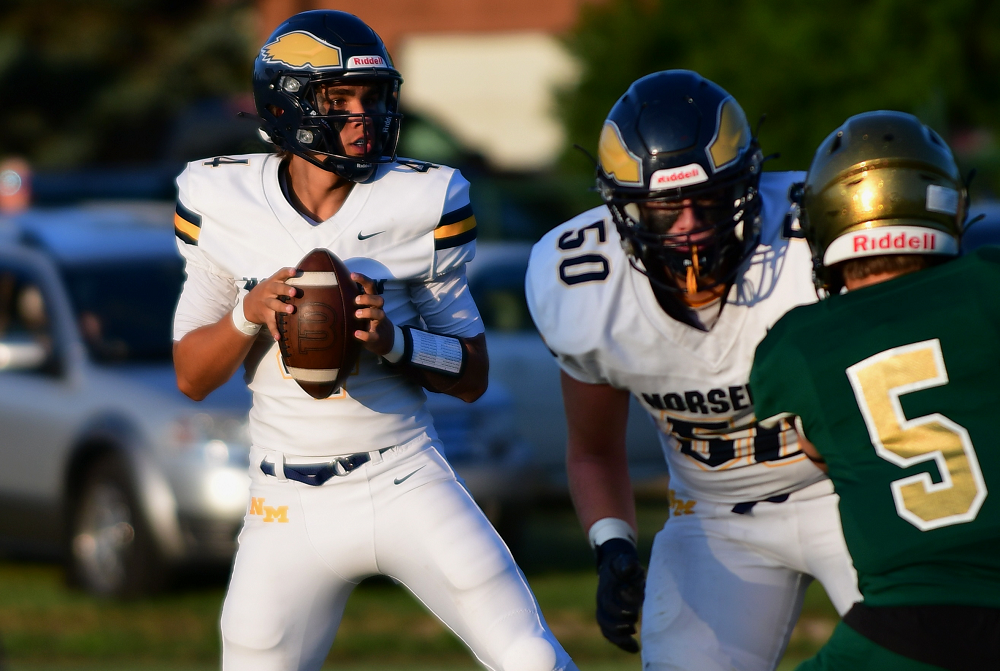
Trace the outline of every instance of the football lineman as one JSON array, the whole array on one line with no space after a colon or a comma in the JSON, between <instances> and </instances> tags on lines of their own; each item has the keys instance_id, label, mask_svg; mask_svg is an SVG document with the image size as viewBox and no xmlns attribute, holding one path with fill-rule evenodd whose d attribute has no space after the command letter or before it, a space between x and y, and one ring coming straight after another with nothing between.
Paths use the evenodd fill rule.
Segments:
<instances>
[{"instance_id":1,"label":"football lineman","mask_svg":"<svg viewBox=\"0 0 1000 671\"><path fill-rule=\"evenodd\" d=\"M250 416L250 500L222 616L223 669L238 671L319 670L333 641L349 594L364 577L384 573L405 586L461 639L484 666L497 671L547 671L576 668L550 632L525 581L507 549L443 458L421 386L471 401L485 392L488 363L483 325L467 286L464 267L475 253L476 224L469 201L469 183L452 168L394 158L400 123L398 100L401 79L379 37L357 17L337 11L309 11L290 18L271 35L255 60L253 88L262 130L280 151L192 162L180 176L175 225L188 276L175 314L175 364L179 388L195 399L203 398L244 364L254 400ZM280 358L274 315L295 310L284 299L294 295L294 264L314 248L327 248L344 261L365 292L357 300L357 317L370 320L370 329L354 333L365 348L354 372L339 392L324 400L313 399L294 381Z\"/></svg>"},{"instance_id":2,"label":"football lineman","mask_svg":"<svg viewBox=\"0 0 1000 671\"><path fill-rule=\"evenodd\" d=\"M849 611L819 654L799 667L800 671L875 669L922 671L933 669L972 670L1000 668L1000 508L994 498L1000 479L1000 454L995 448L995 382L1000 374L1000 248L985 247L956 261L966 208L966 190L947 144L914 116L896 112L872 112L851 117L819 146L804 184L802 226L815 258L817 282L828 297L814 305L795 309L778 322L758 348L751 378L759 418L794 418L805 450L828 471L838 493L845 536L856 566L864 600Z\"/></svg>"},{"instance_id":3,"label":"football lineman","mask_svg":"<svg viewBox=\"0 0 1000 671\"><path fill-rule=\"evenodd\" d=\"M571 494L581 522L597 552L599 577L597 619L606 638L629 652L639 651L634 629L642 608L643 669L770 671L781 658L809 582L819 578L841 614L859 597L830 482L803 454L789 422L765 430L757 424L748 382L754 348L780 316L795 306L814 301L809 250L789 213L788 190L801 174L761 173L762 155L739 104L720 87L693 72L676 70L654 73L635 81L610 111L599 138L598 186L606 204L556 227L532 248L526 290L533 319L560 364L569 435L567 463ZM671 477L672 515L654 541L643 605L644 574L636 552L636 519L625 449L625 428L631 393L656 421Z\"/></svg>"}]
</instances>

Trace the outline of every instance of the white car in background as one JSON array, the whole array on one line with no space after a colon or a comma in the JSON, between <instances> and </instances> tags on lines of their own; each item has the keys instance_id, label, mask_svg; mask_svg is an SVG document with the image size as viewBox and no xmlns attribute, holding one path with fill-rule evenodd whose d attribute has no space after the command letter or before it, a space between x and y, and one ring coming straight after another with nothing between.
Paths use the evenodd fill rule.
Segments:
<instances>
[{"instance_id":1,"label":"white car in background","mask_svg":"<svg viewBox=\"0 0 1000 671\"><path fill-rule=\"evenodd\" d=\"M145 207L83 207L29 211L0 220L0 463L0 550L21 556L64 557L75 582L92 593L119 596L143 594L157 589L174 569L200 565L229 566L247 503L249 489L247 416L251 396L239 374L198 404L178 392L172 365L171 322L184 271L175 247L170 204ZM486 512L501 521L505 511L521 508L533 498L536 469L528 445L512 430L514 402L502 384L492 384L486 394L473 404L430 393L428 403L449 459Z\"/></svg>"}]
</instances>

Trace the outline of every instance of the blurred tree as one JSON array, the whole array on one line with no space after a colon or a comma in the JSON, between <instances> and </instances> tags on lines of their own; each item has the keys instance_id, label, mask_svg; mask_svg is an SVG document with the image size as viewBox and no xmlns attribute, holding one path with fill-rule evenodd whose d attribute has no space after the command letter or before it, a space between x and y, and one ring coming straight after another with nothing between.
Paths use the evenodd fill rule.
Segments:
<instances>
[{"instance_id":1,"label":"blurred tree","mask_svg":"<svg viewBox=\"0 0 1000 671\"><path fill-rule=\"evenodd\" d=\"M570 140L594 152L604 115L634 79L657 70L675 68L694 69L729 90L743 106L752 124L764 113L768 114L760 136L765 153L780 152L783 158L768 165L771 169L806 169L821 140L850 115L874 109L895 109L915 114L950 140L961 160L987 173L976 181L1000 194L1000 157L994 141L1000 125L1000 2L992 0L815 0L806 4L792 0L612 0L603 4L585 5L577 26L567 38L567 45L585 66L578 87L561 95L560 109ZM590 169L586 159L570 151L563 164L575 170Z\"/></svg>"},{"instance_id":2,"label":"blurred tree","mask_svg":"<svg viewBox=\"0 0 1000 671\"><path fill-rule=\"evenodd\" d=\"M20 154L41 168L66 168L88 163L114 163L151 161L163 156L172 119L191 102L205 98L248 93L256 41L250 0L3 0L0 21L0 154Z\"/></svg>"}]
</instances>

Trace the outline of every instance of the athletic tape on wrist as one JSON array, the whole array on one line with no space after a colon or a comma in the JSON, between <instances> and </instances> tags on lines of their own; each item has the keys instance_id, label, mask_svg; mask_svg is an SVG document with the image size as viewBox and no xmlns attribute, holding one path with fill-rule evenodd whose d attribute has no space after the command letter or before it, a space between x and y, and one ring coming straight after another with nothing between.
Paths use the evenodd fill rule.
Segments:
<instances>
[{"instance_id":1,"label":"athletic tape on wrist","mask_svg":"<svg viewBox=\"0 0 1000 671\"><path fill-rule=\"evenodd\" d=\"M460 339L456 337L440 335L408 327L402 327L405 347L402 359L405 363L414 367L453 377L460 377L464 368L466 356L465 350Z\"/></svg>"},{"instance_id":2,"label":"athletic tape on wrist","mask_svg":"<svg viewBox=\"0 0 1000 671\"><path fill-rule=\"evenodd\" d=\"M605 542L614 538L620 538L630 541L633 545L637 545L637 536L635 531L630 524L622 519L607 517L599 520L592 525L588 532L588 537L592 548L596 548Z\"/></svg>"},{"instance_id":3,"label":"athletic tape on wrist","mask_svg":"<svg viewBox=\"0 0 1000 671\"><path fill-rule=\"evenodd\" d=\"M244 299L245 295L241 295L231 314L233 323L237 330L248 336L256 336L262 327L262 324L257 324L246 320L244 310Z\"/></svg>"},{"instance_id":4,"label":"athletic tape on wrist","mask_svg":"<svg viewBox=\"0 0 1000 671\"><path fill-rule=\"evenodd\" d=\"M398 326L394 324L394 339L392 348L382 357L389 362L393 364L398 363L404 356L406 348L406 340L402 329Z\"/></svg>"}]
</instances>

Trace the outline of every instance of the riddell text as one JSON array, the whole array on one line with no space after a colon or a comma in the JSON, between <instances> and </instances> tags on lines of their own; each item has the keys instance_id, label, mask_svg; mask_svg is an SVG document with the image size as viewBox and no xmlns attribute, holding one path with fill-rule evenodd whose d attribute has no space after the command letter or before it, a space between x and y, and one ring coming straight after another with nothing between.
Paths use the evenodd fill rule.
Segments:
<instances>
[{"instance_id":1,"label":"riddell text","mask_svg":"<svg viewBox=\"0 0 1000 671\"><path fill-rule=\"evenodd\" d=\"M656 181L657 184L669 183L700 176L700 170L696 168L692 170L673 173L657 176Z\"/></svg>"},{"instance_id":2,"label":"riddell text","mask_svg":"<svg viewBox=\"0 0 1000 671\"><path fill-rule=\"evenodd\" d=\"M902 233L892 236L889 232L880 237L865 235L856 235L853 239L853 252L866 251L873 251L897 249L928 250L935 250L936 236L932 234L914 235L909 235Z\"/></svg>"}]
</instances>

